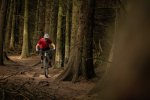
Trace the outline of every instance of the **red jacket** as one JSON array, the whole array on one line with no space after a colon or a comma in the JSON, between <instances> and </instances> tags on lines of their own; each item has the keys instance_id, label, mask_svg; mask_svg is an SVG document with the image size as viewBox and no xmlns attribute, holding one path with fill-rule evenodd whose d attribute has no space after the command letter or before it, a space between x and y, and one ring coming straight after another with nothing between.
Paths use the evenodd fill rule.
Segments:
<instances>
[{"instance_id":1,"label":"red jacket","mask_svg":"<svg viewBox=\"0 0 150 100\"><path fill-rule=\"evenodd\" d=\"M39 47L40 49L44 49L49 48L49 46L52 42L49 38L47 41L43 38L42 38L38 41Z\"/></svg>"}]
</instances>

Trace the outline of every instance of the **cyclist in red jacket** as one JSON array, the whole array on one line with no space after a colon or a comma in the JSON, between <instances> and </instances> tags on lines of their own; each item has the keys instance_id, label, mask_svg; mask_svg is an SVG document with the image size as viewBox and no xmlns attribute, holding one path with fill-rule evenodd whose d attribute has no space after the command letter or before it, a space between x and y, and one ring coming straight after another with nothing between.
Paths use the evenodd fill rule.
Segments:
<instances>
[{"instance_id":1,"label":"cyclist in red jacket","mask_svg":"<svg viewBox=\"0 0 150 100\"><path fill-rule=\"evenodd\" d=\"M44 51L50 50L51 46L55 51L55 44L50 40L52 39L50 39L48 34L44 34L44 38L43 36L38 42L36 46L36 51L38 51L40 53L41 57L41 63L43 60ZM52 59L51 56L50 59Z\"/></svg>"}]
</instances>

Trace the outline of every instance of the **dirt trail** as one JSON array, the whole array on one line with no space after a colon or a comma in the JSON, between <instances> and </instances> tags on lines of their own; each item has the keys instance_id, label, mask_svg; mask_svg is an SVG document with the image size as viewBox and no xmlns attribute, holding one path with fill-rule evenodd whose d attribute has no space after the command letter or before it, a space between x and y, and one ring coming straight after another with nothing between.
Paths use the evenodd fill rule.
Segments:
<instances>
[{"instance_id":1,"label":"dirt trail","mask_svg":"<svg viewBox=\"0 0 150 100\"><path fill-rule=\"evenodd\" d=\"M19 56L11 56L10 58L15 62L6 62L8 63L4 66L0 66L0 82L2 78L6 80L0 84L0 91L2 87L5 91L5 89L14 88L21 86L23 88L27 91L28 91L28 95L27 94L23 95L24 97L28 98L27 96L30 95L36 99L41 100L76 100L81 96L86 94L91 89L92 89L95 84L93 83L95 82L85 81L79 82L74 84L70 82L61 82L55 81L55 79L62 71L62 69L49 69L49 78L45 78L44 74L43 73L43 69L41 69L41 64L34 66L32 66L40 61L40 58L36 56L33 56L29 58L25 59L19 59ZM15 96L9 96L11 97L18 98ZM23 100L21 99L15 99L18 100ZM12 100L8 98L7 100ZM1 92L0 95L2 94ZM4 83L5 82L7 83ZM22 94L22 91L21 92Z\"/></svg>"}]
</instances>

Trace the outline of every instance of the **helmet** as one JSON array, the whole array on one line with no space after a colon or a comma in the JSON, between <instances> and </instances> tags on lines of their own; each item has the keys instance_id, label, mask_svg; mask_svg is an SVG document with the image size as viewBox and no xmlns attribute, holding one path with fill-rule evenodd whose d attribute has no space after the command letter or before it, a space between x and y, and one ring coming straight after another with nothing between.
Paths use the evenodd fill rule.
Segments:
<instances>
[{"instance_id":1,"label":"helmet","mask_svg":"<svg viewBox=\"0 0 150 100\"><path fill-rule=\"evenodd\" d=\"M49 38L49 34L45 33L47 34L44 34L44 38Z\"/></svg>"}]
</instances>

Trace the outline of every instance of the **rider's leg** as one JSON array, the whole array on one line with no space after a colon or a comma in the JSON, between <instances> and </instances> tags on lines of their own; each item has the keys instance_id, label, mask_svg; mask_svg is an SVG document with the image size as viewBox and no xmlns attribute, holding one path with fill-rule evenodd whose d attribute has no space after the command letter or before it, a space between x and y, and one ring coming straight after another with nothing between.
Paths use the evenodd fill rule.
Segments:
<instances>
[{"instance_id":1,"label":"rider's leg","mask_svg":"<svg viewBox=\"0 0 150 100\"><path fill-rule=\"evenodd\" d=\"M41 68L43 68L43 55L41 55L41 64L42 64Z\"/></svg>"},{"instance_id":2,"label":"rider's leg","mask_svg":"<svg viewBox=\"0 0 150 100\"><path fill-rule=\"evenodd\" d=\"M49 62L49 67L52 67L52 59L50 59Z\"/></svg>"},{"instance_id":3,"label":"rider's leg","mask_svg":"<svg viewBox=\"0 0 150 100\"><path fill-rule=\"evenodd\" d=\"M43 58L44 54L43 52L44 52L41 48L40 50L41 61L42 65L41 68L43 68L43 60L44 56Z\"/></svg>"},{"instance_id":4,"label":"rider's leg","mask_svg":"<svg viewBox=\"0 0 150 100\"><path fill-rule=\"evenodd\" d=\"M41 55L41 64L43 61L43 55Z\"/></svg>"},{"instance_id":5,"label":"rider's leg","mask_svg":"<svg viewBox=\"0 0 150 100\"><path fill-rule=\"evenodd\" d=\"M52 55L50 51L49 56L49 67L52 67Z\"/></svg>"},{"instance_id":6,"label":"rider's leg","mask_svg":"<svg viewBox=\"0 0 150 100\"><path fill-rule=\"evenodd\" d=\"M41 61L42 63L43 59L44 54L42 49L38 50L40 51Z\"/></svg>"}]
</instances>

